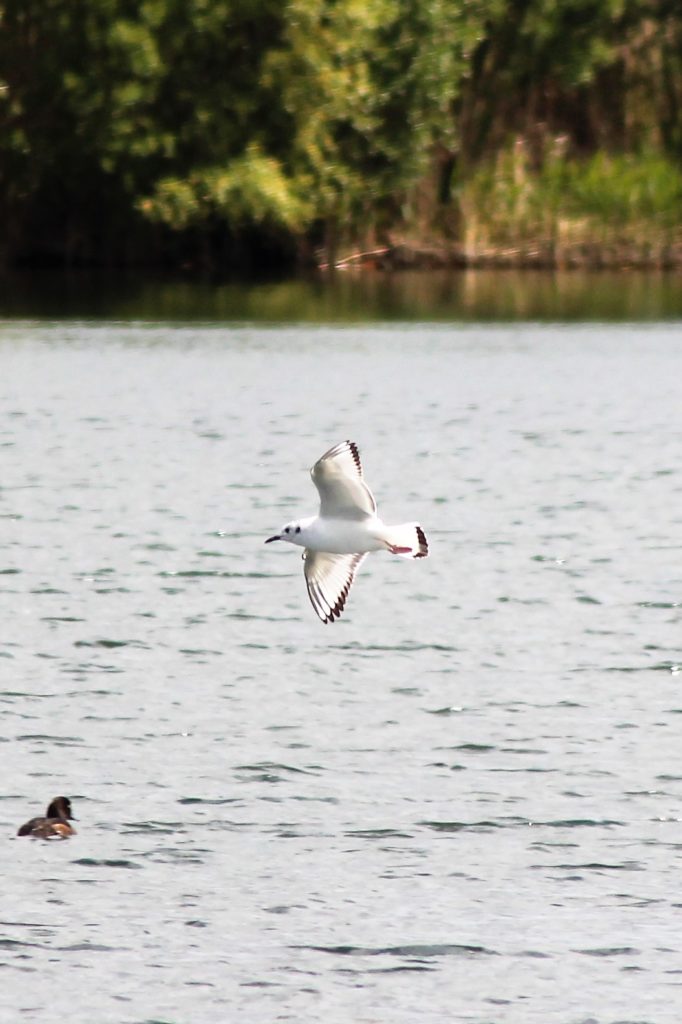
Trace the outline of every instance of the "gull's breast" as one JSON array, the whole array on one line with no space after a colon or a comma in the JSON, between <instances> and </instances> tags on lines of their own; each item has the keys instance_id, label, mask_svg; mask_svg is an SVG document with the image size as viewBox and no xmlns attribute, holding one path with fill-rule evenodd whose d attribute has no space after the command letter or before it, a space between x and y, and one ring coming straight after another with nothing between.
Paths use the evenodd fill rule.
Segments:
<instances>
[{"instance_id":1,"label":"gull's breast","mask_svg":"<svg viewBox=\"0 0 682 1024\"><path fill-rule=\"evenodd\" d=\"M315 519L306 535L305 546L310 550L341 554L360 553L381 550L387 546L382 539L383 525L375 516L360 520L326 517Z\"/></svg>"}]
</instances>

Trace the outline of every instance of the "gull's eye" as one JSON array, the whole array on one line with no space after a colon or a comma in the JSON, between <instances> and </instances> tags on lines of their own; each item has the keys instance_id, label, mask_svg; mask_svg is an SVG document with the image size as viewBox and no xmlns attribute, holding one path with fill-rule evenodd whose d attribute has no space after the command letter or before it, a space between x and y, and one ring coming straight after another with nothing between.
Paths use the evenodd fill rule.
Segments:
<instances>
[{"instance_id":1,"label":"gull's eye","mask_svg":"<svg viewBox=\"0 0 682 1024\"><path fill-rule=\"evenodd\" d=\"M288 534L290 532L290 528L287 526L284 531L284 532Z\"/></svg>"},{"instance_id":2,"label":"gull's eye","mask_svg":"<svg viewBox=\"0 0 682 1024\"><path fill-rule=\"evenodd\" d=\"M301 528L300 526L296 526L295 533L298 534L301 532Z\"/></svg>"}]
</instances>

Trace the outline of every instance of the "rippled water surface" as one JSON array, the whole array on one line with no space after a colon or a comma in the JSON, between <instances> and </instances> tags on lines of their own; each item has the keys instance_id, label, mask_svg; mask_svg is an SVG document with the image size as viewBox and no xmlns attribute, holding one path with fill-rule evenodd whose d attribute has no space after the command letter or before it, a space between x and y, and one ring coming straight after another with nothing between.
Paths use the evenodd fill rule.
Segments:
<instances>
[{"instance_id":1,"label":"rippled water surface","mask_svg":"<svg viewBox=\"0 0 682 1024\"><path fill-rule=\"evenodd\" d=\"M0 1018L40 1022L63 1015L76 1024L328 1022L332 1024L678 1022L682 1003L682 692L682 339L679 325L246 327L6 322L0 326L0 705L2 907L0 911ZM420 519L431 541L431 558L417 563L375 554L364 564L341 622L324 627L308 605L298 551L262 542L289 518L316 511L308 467L327 447L346 437L357 440L380 510L388 520ZM66 843L14 838L18 826L60 792L72 796L79 834Z\"/></svg>"}]
</instances>

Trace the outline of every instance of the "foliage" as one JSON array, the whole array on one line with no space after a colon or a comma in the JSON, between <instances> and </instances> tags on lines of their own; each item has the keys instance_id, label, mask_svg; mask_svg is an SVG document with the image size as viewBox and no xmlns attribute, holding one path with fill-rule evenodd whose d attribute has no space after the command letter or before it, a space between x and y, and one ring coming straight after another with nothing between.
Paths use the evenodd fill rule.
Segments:
<instances>
[{"instance_id":1,"label":"foliage","mask_svg":"<svg viewBox=\"0 0 682 1024\"><path fill-rule=\"evenodd\" d=\"M166 178L157 183L153 197L142 199L139 204L143 213L151 219L164 223L175 229L184 229L222 216L236 226L253 223L280 225L291 231L301 230L308 213L305 201L293 193L290 182L283 173L278 161L263 154L258 144L250 144L245 154L222 166L195 170L188 178Z\"/></svg>"},{"instance_id":2,"label":"foliage","mask_svg":"<svg viewBox=\"0 0 682 1024\"><path fill-rule=\"evenodd\" d=\"M533 171L526 147L519 140L473 174L463 191L462 201L469 212L470 245L480 252L492 247L510 247L526 255L534 249L553 262L564 257L568 247L587 242L627 247L626 260L641 259L644 252L662 254L669 245L679 240L682 199L682 171L675 162L657 153L621 154L596 153L592 157L566 161L560 145L547 155L540 170Z\"/></svg>"},{"instance_id":3,"label":"foliage","mask_svg":"<svg viewBox=\"0 0 682 1024\"><path fill-rule=\"evenodd\" d=\"M667 230L679 222L679 190L673 164L682 154L682 12L675 0L458 0L96 0L0 0L0 262L96 263L168 259L215 261L226 256L225 239L238 255L256 239L278 237L330 248L387 232L426 205L429 224L448 216L466 238L487 219L490 237L555 230L557 220L595 224L644 218Z\"/></svg>"}]
</instances>

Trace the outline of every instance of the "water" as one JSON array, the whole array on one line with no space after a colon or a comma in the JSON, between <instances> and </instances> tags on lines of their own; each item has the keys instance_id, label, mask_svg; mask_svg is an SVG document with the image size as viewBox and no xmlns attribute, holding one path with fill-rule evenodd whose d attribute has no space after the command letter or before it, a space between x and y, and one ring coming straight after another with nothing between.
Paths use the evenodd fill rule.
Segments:
<instances>
[{"instance_id":1,"label":"water","mask_svg":"<svg viewBox=\"0 0 682 1024\"><path fill-rule=\"evenodd\" d=\"M682 340L678 325L531 325L253 326L7 321L0 325L0 693L3 788L0 804L2 875L0 1019L38 1021L66 1014L76 1024L231 1021L527 1023L678 1022L682 983L680 755L682 632ZM416 563L374 554L363 567L341 621L324 627L308 605L298 552L262 542L291 517L316 511L308 467L329 445L348 436L357 441L381 512L389 519L420 518L429 536L433 557ZM79 834L67 843L38 843L14 837L18 826L60 792L72 796Z\"/></svg>"},{"instance_id":2,"label":"water","mask_svg":"<svg viewBox=\"0 0 682 1024\"><path fill-rule=\"evenodd\" d=\"M127 321L218 322L349 324L458 321L468 323L522 321L579 322L599 320L617 322L678 322L682 319L682 294L679 271L506 271L475 269L455 272L339 273L333 276L250 282L201 282L194 279L156 279L138 273L125 276L76 272L68 274L24 274L0 279L0 317L53 319L69 317Z\"/></svg>"}]
</instances>

